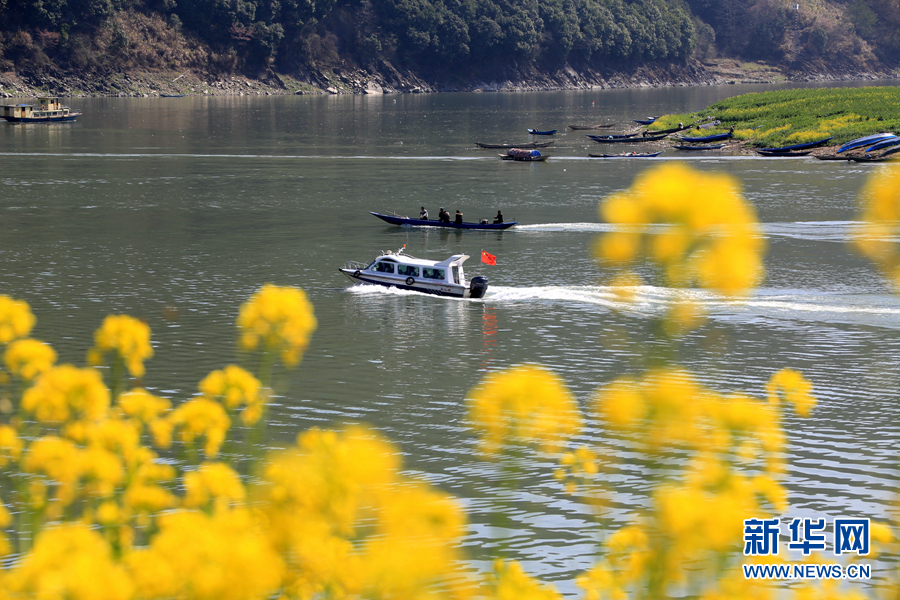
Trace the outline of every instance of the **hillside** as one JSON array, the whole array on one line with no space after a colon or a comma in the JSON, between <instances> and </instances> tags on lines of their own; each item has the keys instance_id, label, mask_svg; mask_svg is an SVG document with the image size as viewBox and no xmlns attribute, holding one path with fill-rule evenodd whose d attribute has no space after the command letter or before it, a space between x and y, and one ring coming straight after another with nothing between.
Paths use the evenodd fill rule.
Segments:
<instances>
[{"instance_id":1,"label":"hillside","mask_svg":"<svg viewBox=\"0 0 900 600\"><path fill-rule=\"evenodd\" d=\"M780 0L320 0L60 0L0 0L0 94L9 96L40 89L59 94L246 93L375 93L385 91L548 89L693 84L796 79L851 79L896 76L900 51L900 9L895 0L811 0L798 5Z\"/></svg>"}]
</instances>

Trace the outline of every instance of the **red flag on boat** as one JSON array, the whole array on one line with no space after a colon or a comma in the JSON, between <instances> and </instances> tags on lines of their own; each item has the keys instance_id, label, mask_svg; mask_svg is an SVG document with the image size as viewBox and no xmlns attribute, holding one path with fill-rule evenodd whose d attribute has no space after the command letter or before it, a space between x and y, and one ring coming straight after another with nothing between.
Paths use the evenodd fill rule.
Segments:
<instances>
[{"instance_id":1,"label":"red flag on boat","mask_svg":"<svg viewBox=\"0 0 900 600\"><path fill-rule=\"evenodd\" d=\"M483 250L482 251L482 259L481 257L482 262L491 265L496 265L496 256L493 255Z\"/></svg>"}]
</instances>

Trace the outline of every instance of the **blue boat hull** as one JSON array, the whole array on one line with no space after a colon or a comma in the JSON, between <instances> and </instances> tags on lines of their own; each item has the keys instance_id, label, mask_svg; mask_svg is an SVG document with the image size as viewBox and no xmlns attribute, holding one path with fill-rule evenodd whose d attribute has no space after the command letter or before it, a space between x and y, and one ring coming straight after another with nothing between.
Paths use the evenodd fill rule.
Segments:
<instances>
[{"instance_id":1,"label":"blue boat hull","mask_svg":"<svg viewBox=\"0 0 900 600\"><path fill-rule=\"evenodd\" d=\"M771 154L816 148L825 144L832 139L832 136L824 139L813 142L804 143L774 148L761 148L757 151Z\"/></svg>"},{"instance_id":2,"label":"blue boat hull","mask_svg":"<svg viewBox=\"0 0 900 600\"><path fill-rule=\"evenodd\" d=\"M457 224L453 222L446 223L435 220L428 220L400 217L390 215L386 215L370 211L371 214L391 224L403 226L424 226L454 229L500 230L507 229L519 223L515 221L496 224L492 223L483 224L479 223L467 223Z\"/></svg>"},{"instance_id":3,"label":"blue boat hull","mask_svg":"<svg viewBox=\"0 0 900 600\"><path fill-rule=\"evenodd\" d=\"M708 136L700 137L686 137L682 136L678 138L680 141L693 143L698 142L712 142L725 140L730 138L734 135L731 133L724 133L722 134L716 134Z\"/></svg>"},{"instance_id":4,"label":"blue boat hull","mask_svg":"<svg viewBox=\"0 0 900 600\"><path fill-rule=\"evenodd\" d=\"M886 139L894 137L895 134L891 133L883 133L879 134L875 134L861 138L856 139L846 143L839 148L836 153L837 154L859 147L875 144Z\"/></svg>"},{"instance_id":5,"label":"blue boat hull","mask_svg":"<svg viewBox=\"0 0 900 600\"><path fill-rule=\"evenodd\" d=\"M548 130L544 131L532 129L527 129L527 132L532 135L553 135L558 131L556 130Z\"/></svg>"}]
</instances>

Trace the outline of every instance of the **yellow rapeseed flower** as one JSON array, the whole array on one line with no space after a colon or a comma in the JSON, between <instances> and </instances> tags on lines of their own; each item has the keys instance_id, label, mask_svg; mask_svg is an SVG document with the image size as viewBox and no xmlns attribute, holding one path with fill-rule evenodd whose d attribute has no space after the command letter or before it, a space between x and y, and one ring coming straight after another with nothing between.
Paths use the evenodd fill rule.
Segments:
<instances>
[{"instance_id":1,"label":"yellow rapeseed flower","mask_svg":"<svg viewBox=\"0 0 900 600\"><path fill-rule=\"evenodd\" d=\"M18 338L28 336L36 321L27 302L20 300L16 300L4 295L0 295L0 344L6 344Z\"/></svg>"},{"instance_id":2,"label":"yellow rapeseed flower","mask_svg":"<svg viewBox=\"0 0 900 600\"><path fill-rule=\"evenodd\" d=\"M18 460L21 454L24 445L15 428L9 425L0 425L0 468L10 462L14 462Z\"/></svg>"},{"instance_id":3,"label":"yellow rapeseed flower","mask_svg":"<svg viewBox=\"0 0 900 600\"><path fill-rule=\"evenodd\" d=\"M303 290L266 284L241 306L236 324L241 332L241 345L246 350L255 350L261 345L267 350L279 353L282 361L287 366L296 366L307 348L312 332L318 327L312 306Z\"/></svg>"},{"instance_id":4,"label":"yellow rapeseed flower","mask_svg":"<svg viewBox=\"0 0 900 600\"><path fill-rule=\"evenodd\" d=\"M117 400L117 404L126 416L136 419L143 424L148 424L157 419L171 408L171 402L167 399L156 396L152 394L143 388L134 388L128 392L121 394Z\"/></svg>"},{"instance_id":5,"label":"yellow rapeseed flower","mask_svg":"<svg viewBox=\"0 0 900 600\"><path fill-rule=\"evenodd\" d=\"M186 473L183 478L185 490L184 506L190 508L205 508L211 501L218 510L229 508L235 503L243 501L246 496L246 492L238 474L228 464L205 462L197 470Z\"/></svg>"},{"instance_id":6,"label":"yellow rapeseed flower","mask_svg":"<svg viewBox=\"0 0 900 600\"><path fill-rule=\"evenodd\" d=\"M4 358L7 367L11 373L20 377L25 380L30 381L40 374L50 369L55 363L57 356L55 350L49 345L34 339L19 339L8 345Z\"/></svg>"},{"instance_id":7,"label":"yellow rapeseed flower","mask_svg":"<svg viewBox=\"0 0 900 600\"><path fill-rule=\"evenodd\" d=\"M481 451L489 455L497 453L505 444L534 445L552 452L579 431L582 425L581 415L575 400L557 376L540 366L526 365L490 374L470 392L469 417L473 427L480 435L479 444Z\"/></svg>"},{"instance_id":8,"label":"yellow rapeseed flower","mask_svg":"<svg viewBox=\"0 0 900 600\"><path fill-rule=\"evenodd\" d=\"M243 422L247 425L252 425L261 417L264 398L261 392L262 384L256 377L241 367L234 365L230 365L221 370L215 370L200 382L199 390L205 397L221 401L228 410L245 407L241 414Z\"/></svg>"},{"instance_id":9,"label":"yellow rapeseed flower","mask_svg":"<svg viewBox=\"0 0 900 600\"><path fill-rule=\"evenodd\" d=\"M33 548L18 561L3 582L13 597L32 598L43 600L130 600L134 591L134 586L125 570L114 560L111 548L101 535L82 524L67 524L60 526L47 528L38 533Z\"/></svg>"},{"instance_id":10,"label":"yellow rapeseed flower","mask_svg":"<svg viewBox=\"0 0 900 600\"><path fill-rule=\"evenodd\" d=\"M648 170L639 175L630 189L613 195L600 207L601 216L605 222L618 225L633 226L640 223L665 225L665 229L649 231L643 234L633 231L617 231L606 235L595 248L595 256L605 261L621 264L634 260L641 252L642 238L647 238L645 256L661 265L670 283L680 287L695 284L727 294L742 294L758 283L764 271L760 255L764 245L753 207L743 200L738 183L728 175L701 172L681 164L675 163Z\"/></svg>"},{"instance_id":11,"label":"yellow rapeseed flower","mask_svg":"<svg viewBox=\"0 0 900 600\"><path fill-rule=\"evenodd\" d=\"M105 354L109 352L114 352L122 359L130 374L135 377L142 377L145 372L144 361L153 356L153 350L150 344L151 328L145 323L127 315L108 315L104 320L100 328L96 330L94 336L95 344L89 353L89 362L95 365L99 364Z\"/></svg>"},{"instance_id":12,"label":"yellow rapeseed flower","mask_svg":"<svg viewBox=\"0 0 900 600\"><path fill-rule=\"evenodd\" d=\"M857 249L873 261L896 290L900 290L900 252L895 241L900 225L900 166L891 165L886 168L877 171L870 176L860 195L862 210L860 217L861 224L854 229L854 242Z\"/></svg>"},{"instance_id":13,"label":"yellow rapeseed flower","mask_svg":"<svg viewBox=\"0 0 900 600\"><path fill-rule=\"evenodd\" d=\"M106 415L110 402L110 394L98 371L92 368L78 368L68 364L64 364L50 369L39 376L33 386L25 391L22 398L22 407L40 422L58 424L79 419L98 420Z\"/></svg>"},{"instance_id":14,"label":"yellow rapeseed flower","mask_svg":"<svg viewBox=\"0 0 900 600\"><path fill-rule=\"evenodd\" d=\"M196 438L205 437L206 443L204 449L206 456L210 458L215 457L225 439L227 431L231 425L231 421L221 404L205 398L197 397L186 402L174 410L166 419L179 434L182 442L191 446Z\"/></svg>"},{"instance_id":15,"label":"yellow rapeseed flower","mask_svg":"<svg viewBox=\"0 0 900 600\"><path fill-rule=\"evenodd\" d=\"M785 368L779 371L772 376L766 386L770 404L777 405L783 400L793 405L794 409L800 416L808 417L817 402L812 393L812 384L804 378L802 374L792 369Z\"/></svg>"},{"instance_id":16,"label":"yellow rapeseed flower","mask_svg":"<svg viewBox=\"0 0 900 600\"><path fill-rule=\"evenodd\" d=\"M517 561L505 562L497 559L494 564L494 571L489 577L490 591L490 600L561 600L562 597L556 589L540 583L528 575Z\"/></svg>"}]
</instances>

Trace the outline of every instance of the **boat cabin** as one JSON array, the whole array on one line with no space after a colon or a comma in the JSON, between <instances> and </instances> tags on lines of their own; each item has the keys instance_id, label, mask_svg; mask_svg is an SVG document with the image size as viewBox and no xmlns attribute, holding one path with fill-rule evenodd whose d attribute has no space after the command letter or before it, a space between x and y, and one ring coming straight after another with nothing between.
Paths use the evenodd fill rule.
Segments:
<instances>
[{"instance_id":1,"label":"boat cabin","mask_svg":"<svg viewBox=\"0 0 900 600\"><path fill-rule=\"evenodd\" d=\"M443 261L438 262L421 259L394 253L388 253L377 258L366 266L365 270L387 275L392 275L400 279L412 278L422 283L447 284L466 286L465 276L462 263L470 257L464 254L454 255Z\"/></svg>"},{"instance_id":2,"label":"boat cabin","mask_svg":"<svg viewBox=\"0 0 900 600\"><path fill-rule=\"evenodd\" d=\"M0 117L9 120L25 118L33 109L32 105L24 104L18 104L16 105L6 105L0 106L2 113L0 113Z\"/></svg>"}]
</instances>

